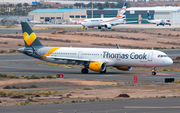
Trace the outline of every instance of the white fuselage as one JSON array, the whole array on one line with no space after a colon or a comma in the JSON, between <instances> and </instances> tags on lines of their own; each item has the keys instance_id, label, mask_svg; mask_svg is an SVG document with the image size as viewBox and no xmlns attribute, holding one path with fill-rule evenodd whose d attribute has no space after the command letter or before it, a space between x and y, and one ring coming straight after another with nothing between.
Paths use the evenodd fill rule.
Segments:
<instances>
[{"instance_id":1,"label":"white fuselage","mask_svg":"<svg viewBox=\"0 0 180 113\"><path fill-rule=\"evenodd\" d=\"M40 24L42 23L39 21L29 21L29 23Z\"/></svg>"},{"instance_id":2,"label":"white fuselage","mask_svg":"<svg viewBox=\"0 0 180 113\"><path fill-rule=\"evenodd\" d=\"M148 22L159 25L170 25L171 23L166 20L161 20L158 19L154 20L147 20Z\"/></svg>"},{"instance_id":3,"label":"white fuselage","mask_svg":"<svg viewBox=\"0 0 180 113\"><path fill-rule=\"evenodd\" d=\"M81 24L83 22L81 21L73 21L70 23L77 24Z\"/></svg>"},{"instance_id":4,"label":"white fuselage","mask_svg":"<svg viewBox=\"0 0 180 113\"><path fill-rule=\"evenodd\" d=\"M84 22L83 20L81 24L86 27L95 27L109 25L113 26L116 25L124 23L124 19L118 18L92 18L90 19L85 19Z\"/></svg>"},{"instance_id":5,"label":"white fuselage","mask_svg":"<svg viewBox=\"0 0 180 113\"><path fill-rule=\"evenodd\" d=\"M50 57L60 58L59 57L63 58L80 59L88 59L89 61L96 62L105 62L106 64L106 66L118 66L145 67L158 67L170 65L173 63L171 59L164 53L159 51L153 50L145 50L127 49L114 49L90 48L74 48L62 47L51 53L50 54L48 59L48 56L45 60L45 61L62 64L76 64L77 62L69 60L56 60L53 58ZM51 47L43 47L37 51L37 53L43 56L46 52L47 53L48 48L50 49Z\"/></svg>"}]
</instances>

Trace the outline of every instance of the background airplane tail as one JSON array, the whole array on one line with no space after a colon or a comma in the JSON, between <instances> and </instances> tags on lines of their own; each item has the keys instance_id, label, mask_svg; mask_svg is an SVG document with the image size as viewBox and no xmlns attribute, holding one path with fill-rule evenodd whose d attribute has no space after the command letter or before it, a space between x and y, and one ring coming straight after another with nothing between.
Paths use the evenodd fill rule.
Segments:
<instances>
[{"instance_id":1,"label":"background airplane tail","mask_svg":"<svg viewBox=\"0 0 180 113\"><path fill-rule=\"evenodd\" d=\"M148 20L151 20L151 17L149 11L147 11Z\"/></svg>"},{"instance_id":2,"label":"background airplane tail","mask_svg":"<svg viewBox=\"0 0 180 113\"><path fill-rule=\"evenodd\" d=\"M27 22L30 22L29 18L27 18Z\"/></svg>"},{"instance_id":3,"label":"background airplane tail","mask_svg":"<svg viewBox=\"0 0 180 113\"><path fill-rule=\"evenodd\" d=\"M124 5L120 12L120 14L118 16L121 18L125 18L126 10L126 3L124 3Z\"/></svg>"},{"instance_id":4,"label":"background airplane tail","mask_svg":"<svg viewBox=\"0 0 180 113\"><path fill-rule=\"evenodd\" d=\"M21 22L23 36L24 38L25 47L39 47L37 48L43 47L43 46L39 40L36 36L36 35L31 28L27 22Z\"/></svg>"}]
</instances>

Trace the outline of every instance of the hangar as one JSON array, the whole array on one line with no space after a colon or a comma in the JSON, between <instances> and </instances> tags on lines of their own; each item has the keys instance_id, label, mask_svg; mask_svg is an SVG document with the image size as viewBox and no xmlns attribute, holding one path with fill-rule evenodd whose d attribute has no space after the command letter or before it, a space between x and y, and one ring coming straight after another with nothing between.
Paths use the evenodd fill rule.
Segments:
<instances>
[{"instance_id":1,"label":"hangar","mask_svg":"<svg viewBox=\"0 0 180 113\"><path fill-rule=\"evenodd\" d=\"M147 11L149 11L151 15L152 18L155 19L163 19L170 20L172 24L180 24L180 7L171 7L173 6L163 7L165 6L161 7L157 6L158 7L132 7L127 9L126 14L126 18L133 18L129 20L133 21L132 20L134 21L142 19L141 23L139 20L139 25L140 23L144 24L142 23L147 23L147 21L143 19L147 19Z\"/></svg>"},{"instance_id":2,"label":"hangar","mask_svg":"<svg viewBox=\"0 0 180 113\"><path fill-rule=\"evenodd\" d=\"M170 20L172 24L180 24L180 7L161 7L157 6L159 7L135 7L127 8L126 15L126 21L135 21L132 23L136 24L140 24L149 23L144 19L147 19L147 11L149 11L153 19L168 19ZM81 17L82 21L83 20L87 18L91 18L92 16L92 10L90 9L64 9L61 8L57 9L37 9L33 11L29 12L29 15L33 16L33 20L44 22L47 22L52 21L57 23L61 23L66 22L64 23L69 23L69 18L71 18L75 21L79 21ZM121 9L122 8L106 8L102 10L94 9L93 12L93 18L109 18L116 17ZM143 19L142 20L142 21L139 20Z\"/></svg>"},{"instance_id":3,"label":"hangar","mask_svg":"<svg viewBox=\"0 0 180 113\"><path fill-rule=\"evenodd\" d=\"M65 22L67 23L69 22L69 18L71 18L75 21L79 21L81 16L82 21L83 20L87 18L92 18L92 10L90 9L63 9L59 8L61 9L39 9L29 12L29 14L27 14L33 16L33 20L38 21L45 22L52 21L52 20L59 23ZM93 12L93 18L105 18L116 17L118 13L118 11L121 9L114 8L110 8L112 9L105 8L107 9L100 10L94 9Z\"/></svg>"}]
</instances>

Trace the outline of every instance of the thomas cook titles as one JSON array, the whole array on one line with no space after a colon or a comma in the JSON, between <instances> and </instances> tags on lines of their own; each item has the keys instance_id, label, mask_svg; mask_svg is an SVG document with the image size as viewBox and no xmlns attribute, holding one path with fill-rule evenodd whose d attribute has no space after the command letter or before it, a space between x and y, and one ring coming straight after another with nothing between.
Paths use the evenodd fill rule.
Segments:
<instances>
[{"instance_id":1,"label":"thomas cook titles","mask_svg":"<svg viewBox=\"0 0 180 113\"><path fill-rule=\"evenodd\" d=\"M129 53L131 54L117 53L110 53L107 51L103 51L103 58L110 58L123 59L129 59L127 58L134 59L147 59L147 54L144 53L140 54L136 54L135 52Z\"/></svg>"}]
</instances>

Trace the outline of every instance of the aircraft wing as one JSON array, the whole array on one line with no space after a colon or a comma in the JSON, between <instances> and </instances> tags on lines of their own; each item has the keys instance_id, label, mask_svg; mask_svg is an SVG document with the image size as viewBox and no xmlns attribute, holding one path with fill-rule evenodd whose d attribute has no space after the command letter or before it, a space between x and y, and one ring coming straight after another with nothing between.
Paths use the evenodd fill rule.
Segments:
<instances>
[{"instance_id":1,"label":"aircraft wing","mask_svg":"<svg viewBox=\"0 0 180 113\"><path fill-rule=\"evenodd\" d=\"M43 57L51 58L55 60L66 60L80 62L102 62L106 63L109 62L101 59L92 60L88 59L74 58L61 57L49 56L45 56Z\"/></svg>"},{"instance_id":2,"label":"aircraft wing","mask_svg":"<svg viewBox=\"0 0 180 113\"><path fill-rule=\"evenodd\" d=\"M50 56L46 56L44 57L51 58L57 60L65 60L78 61L83 61L90 62L90 60L88 59L75 58L61 57Z\"/></svg>"}]
</instances>

